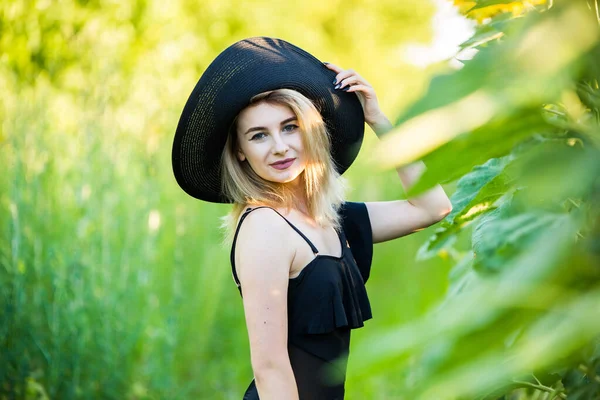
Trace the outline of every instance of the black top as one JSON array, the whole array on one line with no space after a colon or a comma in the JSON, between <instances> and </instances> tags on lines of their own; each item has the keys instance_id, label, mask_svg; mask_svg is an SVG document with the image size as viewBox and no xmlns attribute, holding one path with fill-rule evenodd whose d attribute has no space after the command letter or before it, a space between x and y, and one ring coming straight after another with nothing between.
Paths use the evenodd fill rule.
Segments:
<instances>
[{"instance_id":1,"label":"black top","mask_svg":"<svg viewBox=\"0 0 600 400\"><path fill-rule=\"evenodd\" d=\"M338 234L342 249L342 256L319 255L317 249L303 233L284 217L278 213L308 244L315 255L314 259L303 268L298 276L289 279L288 294L288 351L298 390L300 400L336 400L344 398L344 384L351 329L362 327L364 321L372 318L370 305L365 286L369 276L373 250L372 231L365 203L345 202L338 212L342 218L342 229ZM248 208L243 214L236 230L231 251L231 263L234 278L241 295L242 291L235 269L234 259L236 239L242 222L253 209ZM243 397L244 400L260 399L253 379ZM342 357L337 363L333 363L338 357Z\"/></svg>"}]
</instances>

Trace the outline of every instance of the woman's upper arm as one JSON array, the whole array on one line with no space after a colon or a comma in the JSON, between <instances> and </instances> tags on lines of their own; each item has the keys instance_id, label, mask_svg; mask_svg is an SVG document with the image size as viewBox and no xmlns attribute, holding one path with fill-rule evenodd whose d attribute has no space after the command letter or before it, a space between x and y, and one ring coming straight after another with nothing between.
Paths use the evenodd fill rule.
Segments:
<instances>
[{"instance_id":1,"label":"woman's upper arm","mask_svg":"<svg viewBox=\"0 0 600 400\"><path fill-rule=\"evenodd\" d=\"M405 236L424 229L438 222L441 219L432 217L430 213L426 210L415 206L406 200L396 200L392 201L365 202L367 208L372 227L373 243L383 242Z\"/></svg>"},{"instance_id":2,"label":"woman's upper arm","mask_svg":"<svg viewBox=\"0 0 600 400\"><path fill-rule=\"evenodd\" d=\"M269 368L282 362L290 362L287 350L287 294L289 279L289 270L294 254L292 249L285 245L289 230L283 219L272 210L266 208L253 211L246 218L239 231L236 247L235 261L242 291L245 316L250 345L252 365L255 370L263 368Z\"/></svg>"}]
</instances>

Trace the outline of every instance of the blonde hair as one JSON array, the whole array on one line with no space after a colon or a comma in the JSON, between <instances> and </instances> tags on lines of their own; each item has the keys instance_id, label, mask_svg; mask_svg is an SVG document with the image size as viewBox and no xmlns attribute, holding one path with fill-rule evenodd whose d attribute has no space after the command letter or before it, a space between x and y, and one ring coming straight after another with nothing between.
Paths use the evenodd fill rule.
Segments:
<instances>
[{"instance_id":1,"label":"blonde hair","mask_svg":"<svg viewBox=\"0 0 600 400\"><path fill-rule=\"evenodd\" d=\"M288 106L296 116L299 128L302 133L302 141L307 164L300 176L304 184L307 208L310 216L322 227L333 227L338 231L340 227L339 208L344 199L347 182L337 171L331 153L331 138L320 113L309 99L297 91L289 89L278 89L257 94L250 99L249 107L263 102ZM230 212L222 218L221 227L224 231L224 246L232 243L239 217L247 205L251 206L266 205L274 208L283 207L287 210L294 207L293 193L285 184L267 181L256 174L247 162L240 162L235 155L238 149L237 134L238 114L230 127L221 160L222 192L234 203Z\"/></svg>"}]
</instances>

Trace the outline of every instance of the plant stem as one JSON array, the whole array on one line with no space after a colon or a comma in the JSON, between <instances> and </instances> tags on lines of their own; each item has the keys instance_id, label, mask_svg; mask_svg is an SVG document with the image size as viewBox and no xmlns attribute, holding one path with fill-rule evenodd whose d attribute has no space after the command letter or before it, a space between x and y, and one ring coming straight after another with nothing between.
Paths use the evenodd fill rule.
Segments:
<instances>
[{"instance_id":1,"label":"plant stem","mask_svg":"<svg viewBox=\"0 0 600 400\"><path fill-rule=\"evenodd\" d=\"M586 374L589 378L593 378L595 381L600 383L600 376L596 375L590 375L590 370L586 365L582 364L580 364L578 368L578 369Z\"/></svg>"},{"instance_id":2,"label":"plant stem","mask_svg":"<svg viewBox=\"0 0 600 400\"><path fill-rule=\"evenodd\" d=\"M558 397L562 399L566 399L568 397L563 393L559 392L552 388L539 384L535 384L530 382L522 381L512 381L515 383L520 384L524 386L532 388L549 393L556 395L554 397Z\"/></svg>"}]
</instances>

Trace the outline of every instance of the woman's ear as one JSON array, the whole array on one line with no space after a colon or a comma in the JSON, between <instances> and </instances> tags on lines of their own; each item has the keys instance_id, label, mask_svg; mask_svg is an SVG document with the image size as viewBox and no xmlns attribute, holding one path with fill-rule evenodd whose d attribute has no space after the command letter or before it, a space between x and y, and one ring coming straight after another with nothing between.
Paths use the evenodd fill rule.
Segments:
<instances>
[{"instance_id":1,"label":"woman's ear","mask_svg":"<svg viewBox=\"0 0 600 400\"><path fill-rule=\"evenodd\" d=\"M239 161L243 162L245 160L245 156L241 150L239 150L238 149L237 154Z\"/></svg>"}]
</instances>

